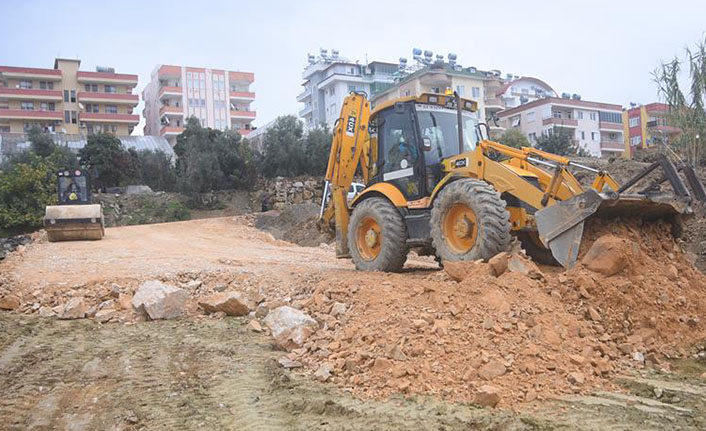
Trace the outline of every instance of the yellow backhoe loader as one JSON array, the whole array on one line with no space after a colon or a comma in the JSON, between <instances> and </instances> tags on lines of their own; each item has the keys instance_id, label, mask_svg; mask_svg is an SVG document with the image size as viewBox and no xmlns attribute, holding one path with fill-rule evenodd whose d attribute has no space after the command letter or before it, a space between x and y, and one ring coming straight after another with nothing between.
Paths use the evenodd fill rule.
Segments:
<instances>
[{"instance_id":1,"label":"yellow backhoe loader","mask_svg":"<svg viewBox=\"0 0 706 431\"><path fill-rule=\"evenodd\" d=\"M100 240L104 235L104 221L101 204L91 204L91 194L89 180L86 172L79 169L74 170L65 170L57 173L57 184L59 205L46 206L43 224L50 242L74 240Z\"/></svg>"},{"instance_id":2,"label":"yellow backhoe loader","mask_svg":"<svg viewBox=\"0 0 706 431\"><path fill-rule=\"evenodd\" d=\"M382 103L373 110L365 94L354 92L347 96L335 126L327 171L324 196L330 193L332 198L323 200L320 217L322 227L335 227L337 257L351 257L359 270L400 271L411 247L421 254L435 254L439 261L452 261L488 259L509 247L516 236L531 256L545 263L554 261L568 268L576 262L583 233L584 220L593 217L641 216L647 219L672 219L692 212L690 205L692 198L673 163L665 157L622 187L607 173L576 163L569 159L528 147L516 149L488 140L488 125L478 123L476 102L460 98L457 94L425 93ZM637 193L627 191L659 166L664 171L658 182ZM357 172L363 175L365 189L349 204L346 197L350 185ZM704 188L690 169L684 165L684 173L699 199L706 199ZM596 176L590 188L583 187L572 173L576 168L591 171ZM666 193L653 191L668 179L674 192Z\"/></svg>"}]
</instances>

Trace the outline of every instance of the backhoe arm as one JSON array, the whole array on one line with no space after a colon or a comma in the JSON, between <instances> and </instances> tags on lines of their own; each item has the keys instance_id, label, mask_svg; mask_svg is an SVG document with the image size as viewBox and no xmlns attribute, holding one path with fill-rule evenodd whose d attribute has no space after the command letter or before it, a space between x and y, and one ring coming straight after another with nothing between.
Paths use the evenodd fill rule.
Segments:
<instances>
[{"instance_id":1,"label":"backhoe arm","mask_svg":"<svg viewBox=\"0 0 706 431\"><path fill-rule=\"evenodd\" d=\"M367 151L368 133L368 126L370 114L370 106L369 102L364 94L352 92L344 99L340 115L334 127L333 136L326 175L326 188L330 188L331 194L331 200L326 204L326 189L324 192L320 224L325 227L330 226L331 218L335 218L336 248L336 254L338 258L350 257L348 247L347 234L350 212L347 202L347 193L351 185L358 165L364 163L364 155Z\"/></svg>"}]
</instances>

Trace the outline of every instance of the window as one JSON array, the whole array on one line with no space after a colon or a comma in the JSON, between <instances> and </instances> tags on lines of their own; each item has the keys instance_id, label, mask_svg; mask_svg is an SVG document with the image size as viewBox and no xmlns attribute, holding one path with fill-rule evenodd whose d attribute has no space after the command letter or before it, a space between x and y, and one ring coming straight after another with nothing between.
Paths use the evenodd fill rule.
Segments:
<instances>
[{"instance_id":1,"label":"window","mask_svg":"<svg viewBox=\"0 0 706 431\"><path fill-rule=\"evenodd\" d=\"M75 111L71 111L71 123L73 124L77 124L77 112Z\"/></svg>"},{"instance_id":2,"label":"window","mask_svg":"<svg viewBox=\"0 0 706 431\"><path fill-rule=\"evenodd\" d=\"M560 119L562 118L561 113L562 112L557 111L553 111L552 114L553 117L556 118Z\"/></svg>"},{"instance_id":3,"label":"window","mask_svg":"<svg viewBox=\"0 0 706 431\"><path fill-rule=\"evenodd\" d=\"M622 115L621 113L611 112L607 112L599 111L599 120L602 122L607 122L611 123L622 124Z\"/></svg>"},{"instance_id":4,"label":"window","mask_svg":"<svg viewBox=\"0 0 706 431\"><path fill-rule=\"evenodd\" d=\"M479 97L480 97L480 88L478 87L472 87L472 97L476 98Z\"/></svg>"},{"instance_id":5,"label":"window","mask_svg":"<svg viewBox=\"0 0 706 431\"><path fill-rule=\"evenodd\" d=\"M640 121L640 117L633 117L629 119L629 127L636 127L639 125Z\"/></svg>"},{"instance_id":6,"label":"window","mask_svg":"<svg viewBox=\"0 0 706 431\"><path fill-rule=\"evenodd\" d=\"M436 93L440 93L440 88L438 87L432 87L431 90L431 92Z\"/></svg>"},{"instance_id":7,"label":"window","mask_svg":"<svg viewBox=\"0 0 706 431\"><path fill-rule=\"evenodd\" d=\"M53 82L49 81L39 81L40 89L53 90Z\"/></svg>"},{"instance_id":8,"label":"window","mask_svg":"<svg viewBox=\"0 0 706 431\"><path fill-rule=\"evenodd\" d=\"M597 118L596 113L597 112L590 112L589 114L590 120L595 121L596 121Z\"/></svg>"},{"instance_id":9,"label":"window","mask_svg":"<svg viewBox=\"0 0 706 431\"><path fill-rule=\"evenodd\" d=\"M642 142L641 136L635 136L630 138L630 142L631 146L637 146L641 144Z\"/></svg>"},{"instance_id":10,"label":"window","mask_svg":"<svg viewBox=\"0 0 706 431\"><path fill-rule=\"evenodd\" d=\"M64 113L64 117L65 123L69 124L70 122L70 111L66 110Z\"/></svg>"},{"instance_id":11,"label":"window","mask_svg":"<svg viewBox=\"0 0 706 431\"><path fill-rule=\"evenodd\" d=\"M463 97L465 92L465 86L461 85L457 85L456 87L456 91L460 97Z\"/></svg>"},{"instance_id":12,"label":"window","mask_svg":"<svg viewBox=\"0 0 706 431\"><path fill-rule=\"evenodd\" d=\"M531 143L532 142L536 142L537 136L536 138L536 133L530 133L529 132L528 137Z\"/></svg>"},{"instance_id":13,"label":"window","mask_svg":"<svg viewBox=\"0 0 706 431\"><path fill-rule=\"evenodd\" d=\"M105 85L104 87L105 93L116 93L116 87L113 85Z\"/></svg>"},{"instance_id":14,"label":"window","mask_svg":"<svg viewBox=\"0 0 706 431\"><path fill-rule=\"evenodd\" d=\"M40 110L43 111L55 111L55 103L53 102L42 102L40 106Z\"/></svg>"},{"instance_id":15,"label":"window","mask_svg":"<svg viewBox=\"0 0 706 431\"><path fill-rule=\"evenodd\" d=\"M530 123L535 121L535 112L529 112L526 117L527 118L527 122Z\"/></svg>"},{"instance_id":16,"label":"window","mask_svg":"<svg viewBox=\"0 0 706 431\"><path fill-rule=\"evenodd\" d=\"M90 113L98 113L99 111L99 105L97 104L93 104L87 103L85 106L85 112Z\"/></svg>"},{"instance_id":17,"label":"window","mask_svg":"<svg viewBox=\"0 0 706 431\"><path fill-rule=\"evenodd\" d=\"M579 110L577 112L577 119L581 120L582 118L583 120L583 111Z\"/></svg>"},{"instance_id":18,"label":"window","mask_svg":"<svg viewBox=\"0 0 706 431\"><path fill-rule=\"evenodd\" d=\"M584 131L580 131L580 138L581 140L585 140L585 133Z\"/></svg>"},{"instance_id":19,"label":"window","mask_svg":"<svg viewBox=\"0 0 706 431\"><path fill-rule=\"evenodd\" d=\"M21 80L19 83L20 88L23 89L32 89L32 81L25 80Z\"/></svg>"},{"instance_id":20,"label":"window","mask_svg":"<svg viewBox=\"0 0 706 431\"><path fill-rule=\"evenodd\" d=\"M591 137L592 141L593 141L597 142L599 139L599 134L596 132L591 132Z\"/></svg>"},{"instance_id":21,"label":"window","mask_svg":"<svg viewBox=\"0 0 706 431\"><path fill-rule=\"evenodd\" d=\"M34 110L34 103L32 102L27 102L23 101L22 103L21 101L21 110Z\"/></svg>"},{"instance_id":22,"label":"window","mask_svg":"<svg viewBox=\"0 0 706 431\"><path fill-rule=\"evenodd\" d=\"M117 106L115 105L106 105L105 108L105 113L110 114L117 114L118 112Z\"/></svg>"},{"instance_id":23,"label":"window","mask_svg":"<svg viewBox=\"0 0 706 431\"><path fill-rule=\"evenodd\" d=\"M72 103L75 103L76 101L76 91L74 90L70 90L70 98Z\"/></svg>"},{"instance_id":24,"label":"window","mask_svg":"<svg viewBox=\"0 0 706 431\"><path fill-rule=\"evenodd\" d=\"M69 92L68 90L64 90L64 102L69 102Z\"/></svg>"},{"instance_id":25,"label":"window","mask_svg":"<svg viewBox=\"0 0 706 431\"><path fill-rule=\"evenodd\" d=\"M96 84L85 84L85 86L84 87L86 92L98 92L98 85Z\"/></svg>"}]
</instances>

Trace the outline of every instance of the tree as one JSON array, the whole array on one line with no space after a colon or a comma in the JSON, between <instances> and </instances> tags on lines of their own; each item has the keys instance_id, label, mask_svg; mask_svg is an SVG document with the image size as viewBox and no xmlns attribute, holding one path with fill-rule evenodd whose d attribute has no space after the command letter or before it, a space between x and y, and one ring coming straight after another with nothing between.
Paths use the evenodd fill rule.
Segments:
<instances>
[{"instance_id":1,"label":"tree","mask_svg":"<svg viewBox=\"0 0 706 431\"><path fill-rule=\"evenodd\" d=\"M265 157L260 171L267 177L284 176L293 176L300 175L304 170L304 160L306 156L304 143L302 139L303 135L303 126L301 121L292 115L278 117L265 133L264 139Z\"/></svg>"},{"instance_id":2,"label":"tree","mask_svg":"<svg viewBox=\"0 0 706 431\"><path fill-rule=\"evenodd\" d=\"M653 76L658 88L659 94L663 96L669 107L669 112L667 118L670 124L681 129L681 133L672 143L677 151L694 165L700 165L706 155L704 148L706 144L706 39L702 42L698 43L694 49L686 48L686 61L680 60L677 56L669 62L664 63L653 72ZM688 88L683 89L680 82L684 61L688 66Z\"/></svg>"},{"instance_id":3,"label":"tree","mask_svg":"<svg viewBox=\"0 0 706 431\"><path fill-rule=\"evenodd\" d=\"M309 130L306 136L306 152L304 173L313 176L323 176L327 168L332 139L332 135L327 128L321 127Z\"/></svg>"},{"instance_id":4,"label":"tree","mask_svg":"<svg viewBox=\"0 0 706 431\"><path fill-rule=\"evenodd\" d=\"M124 148L120 140L111 134L105 133L88 136L86 146L79 151L79 156L81 164L90 170L94 187L99 188L114 187L122 185L125 179L134 174L133 160L130 155Z\"/></svg>"},{"instance_id":5,"label":"tree","mask_svg":"<svg viewBox=\"0 0 706 431\"><path fill-rule=\"evenodd\" d=\"M31 148L33 152L41 157L46 157L50 155L54 152L55 146L52 137L48 133L44 133L39 127L34 126L29 130L28 134L28 138L31 143Z\"/></svg>"},{"instance_id":6,"label":"tree","mask_svg":"<svg viewBox=\"0 0 706 431\"><path fill-rule=\"evenodd\" d=\"M515 148L530 147L531 145L527 137L523 134L521 130L517 128L509 128L498 138L498 142L504 145Z\"/></svg>"},{"instance_id":7,"label":"tree","mask_svg":"<svg viewBox=\"0 0 706 431\"><path fill-rule=\"evenodd\" d=\"M131 182L135 184L143 184L148 185L153 191L174 191L176 187L176 169L171 159L168 155L161 151L141 150L143 151L136 151L134 156L135 160L136 173L134 178L131 178Z\"/></svg>"},{"instance_id":8,"label":"tree","mask_svg":"<svg viewBox=\"0 0 706 431\"><path fill-rule=\"evenodd\" d=\"M540 136L537 140L535 147L540 150L562 156L589 156L590 154L571 139L571 135L565 132L560 128L555 127L549 134Z\"/></svg>"},{"instance_id":9,"label":"tree","mask_svg":"<svg viewBox=\"0 0 706 431\"><path fill-rule=\"evenodd\" d=\"M184 132L177 137L177 143L174 148L177 155L177 170L178 174L177 185L179 190L191 195L217 190L238 188L249 189L254 185L257 177L257 171L252 150L236 131L221 131L202 127L196 118L190 117L187 122Z\"/></svg>"}]
</instances>

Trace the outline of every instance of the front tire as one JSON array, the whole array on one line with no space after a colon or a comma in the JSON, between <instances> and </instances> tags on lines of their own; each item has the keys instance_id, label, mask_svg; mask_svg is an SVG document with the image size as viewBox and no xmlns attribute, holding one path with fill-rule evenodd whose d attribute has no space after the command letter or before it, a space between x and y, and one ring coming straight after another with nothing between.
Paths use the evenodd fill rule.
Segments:
<instances>
[{"instance_id":1,"label":"front tire","mask_svg":"<svg viewBox=\"0 0 706 431\"><path fill-rule=\"evenodd\" d=\"M367 271L399 272L403 268L409 249L406 242L407 238L406 226L402 217L394 206L387 199L374 197L367 199L360 203L354 208L348 229L348 242L350 254L357 269Z\"/></svg>"},{"instance_id":2,"label":"front tire","mask_svg":"<svg viewBox=\"0 0 706 431\"><path fill-rule=\"evenodd\" d=\"M509 213L506 209L506 204L495 189L485 181L474 179L459 179L445 186L435 201L431 213L431 230L432 242L440 259L450 261L473 261L479 259L487 260L501 252L509 250L512 240Z\"/></svg>"}]
</instances>

